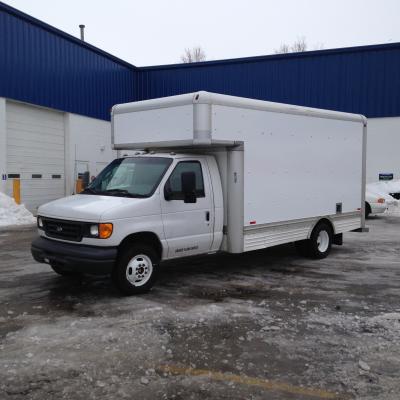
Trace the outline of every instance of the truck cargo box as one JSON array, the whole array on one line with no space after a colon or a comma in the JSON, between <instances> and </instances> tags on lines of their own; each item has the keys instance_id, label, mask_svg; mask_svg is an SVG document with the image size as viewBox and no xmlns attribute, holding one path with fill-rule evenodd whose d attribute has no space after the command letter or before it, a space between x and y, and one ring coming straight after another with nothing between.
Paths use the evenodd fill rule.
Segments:
<instances>
[{"instance_id":1,"label":"truck cargo box","mask_svg":"<svg viewBox=\"0 0 400 400\"><path fill-rule=\"evenodd\" d=\"M298 240L309 233L310 227L309 220L326 216L335 222L335 234L364 227L364 218L366 131L366 118L359 115L309 108L203 92L189 94L125 104L115 106L112 111L112 141L114 149L162 149L196 151L215 155L219 165L224 193L225 213L224 224L228 230L243 230L243 250L266 247L269 240L271 245ZM241 221L234 221L238 214ZM232 155L238 150L241 155Z\"/></svg>"}]
</instances>

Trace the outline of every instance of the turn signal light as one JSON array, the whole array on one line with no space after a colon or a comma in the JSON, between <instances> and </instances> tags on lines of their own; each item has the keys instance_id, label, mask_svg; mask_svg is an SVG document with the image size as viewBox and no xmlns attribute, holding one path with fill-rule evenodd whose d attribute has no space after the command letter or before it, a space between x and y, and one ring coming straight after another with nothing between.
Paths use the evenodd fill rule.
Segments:
<instances>
[{"instance_id":1,"label":"turn signal light","mask_svg":"<svg viewBox=\"0 0 400 400\"><path fill-rule=\"evenodd\" d=\"M99 238L103 239L107 239L108 238L112 235L113 229L113 224L111 223L100 223L99 226Z\"/></svg>"},{"instance_id":2,"label":"turn signal light","mask_svg":"<svg viewBox=\"0 0 400 400\"><path fill-rule=\"evenodd\" d=\"M385 199L384 198L380 198L376 201L381 204L385 203Z\"/></svg>"}]
</instances>

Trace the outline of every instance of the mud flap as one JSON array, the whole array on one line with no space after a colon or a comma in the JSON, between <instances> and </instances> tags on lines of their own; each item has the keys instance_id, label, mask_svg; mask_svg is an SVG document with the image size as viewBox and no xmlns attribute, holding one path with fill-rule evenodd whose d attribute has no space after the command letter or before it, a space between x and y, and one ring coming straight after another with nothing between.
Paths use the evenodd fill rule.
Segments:
<instances>
[{"instance_id":1,"label":"mud flap","mask_svg":"<svg viewBox=\"0 0 400 400\"><path fill-rule=\"evenodd\" d=\"M343 233L339 233L341 234L335 234L333 238L333 244L336 245L343 245Z\"/></svg>"}]
</instances>

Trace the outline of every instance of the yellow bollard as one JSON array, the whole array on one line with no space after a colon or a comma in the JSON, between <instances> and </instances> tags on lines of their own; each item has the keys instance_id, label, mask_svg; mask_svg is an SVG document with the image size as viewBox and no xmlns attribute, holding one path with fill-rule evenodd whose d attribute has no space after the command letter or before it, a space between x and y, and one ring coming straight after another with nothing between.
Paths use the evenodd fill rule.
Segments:
<instances>
[{"instance_id":1,"label":"yellow bollard","mask_svg":"<svg viewBox=\"0 0 400 400\"><path fill-rule=\"evenodd\" d=\"M21 200L20 185L20 179L13 179L13 197L15 201L17 204L21 204Z\"/></svg>"},{"instance_id":2,"label":"yellow bollard","mask_svg":"<svg viewBox=\"0 0 400 400\"><path fill-rule=\"evenodd\" d=\"M76 188L75 193L77 194L83 191L84 187L83 189L83 180L81 179L77 179L76 182Z\"/></svg>"}]
</instances>

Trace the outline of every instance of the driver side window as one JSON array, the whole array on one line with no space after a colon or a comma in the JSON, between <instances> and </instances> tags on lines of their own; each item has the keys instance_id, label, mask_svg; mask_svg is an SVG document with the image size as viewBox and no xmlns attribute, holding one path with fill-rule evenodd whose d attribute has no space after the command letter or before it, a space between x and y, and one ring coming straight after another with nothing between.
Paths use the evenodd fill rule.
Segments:
<instances>
[{"instance_id":1,"label":"driver side window","mask_svg":"<svg viewBox=\"0 0 400 400\"><path fill-rule=\"evenodd\" d=\"M177 164L174 170L171 174L168 180L165 185L165 189L169 192L169 200L184 200L184 194L182 191L182 181L181 177L183 172L194 172L196 176L196 197L198 198L205 197L204 184L202 171L200 161L182 161Z\"/></svg>"}]
</instances>

